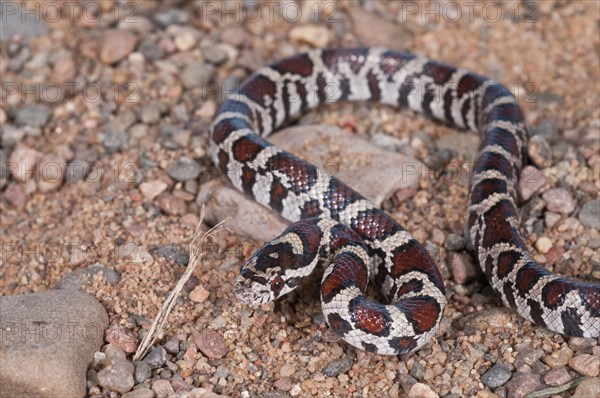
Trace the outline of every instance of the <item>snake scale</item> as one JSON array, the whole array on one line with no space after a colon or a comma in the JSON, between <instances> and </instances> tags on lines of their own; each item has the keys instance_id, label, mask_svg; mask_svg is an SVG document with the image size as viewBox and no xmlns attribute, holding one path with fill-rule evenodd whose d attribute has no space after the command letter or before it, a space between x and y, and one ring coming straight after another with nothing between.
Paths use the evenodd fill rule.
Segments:
<instances>
[{"instance_id":1,"label":"snake scale","mask_svg":"<svg viewBox=\"0 0 600 398\"><path fill-rule=\"evenodd\" d=\"M350 187L324 171L273 145L264 139L284 124L323 104L345 101L368 101L412 110L452 127L479 133L481 140L469 192L467 234L479 264L494 290L501 296L503 303L530 321L562 334L597 338L600 333L600 285L562 278L553 274L534 261L519 230L516 185L520 171L526 161L527 130L522 111L513 95L503 86L483 76L408 53L378 48L333 48L307 52L283 59L254 73L221 106L211 127L211 151L214 161L235 187L292 222L289 228L250 257L236 281L235 294L240 301L250 304L266 303L293 290L320 264L326 265L321 285L321 303L327 324L348 343L366 351L390 355L413 352L423 346L436 334L446 302L443 280L434 262L423 247L397 222ZM381 304L364 296L368 280L383 293L388 304Z\"/></svg>"}]
</instances>

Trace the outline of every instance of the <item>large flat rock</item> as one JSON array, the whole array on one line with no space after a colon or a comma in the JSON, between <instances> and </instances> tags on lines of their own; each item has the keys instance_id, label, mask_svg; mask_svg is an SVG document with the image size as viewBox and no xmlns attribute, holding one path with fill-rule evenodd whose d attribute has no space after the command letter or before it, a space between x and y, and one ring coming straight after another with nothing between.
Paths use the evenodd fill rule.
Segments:
<instances>
[{"instance_id":1,"label":"large flat rock","mask_svg":"<svg viewBox=\"0 0 600 398\"><path fill-rule=\"evenodd\" d=\"M91 296L77 291L58 290L16 296L0 297L0 321L1 327L0 352L0 398L31 397L83 397L86 392L86 373L88 364L92 361L94 352L100 348L102 342L104 329L108 327L108 316L102 305Z\"/></svg>"},{"instance_id":2,"label":"large flat rock","mask_svg":"<svg viewBox=\"0 0 600 398\"><path fill-rule=\"evenodd\" d=\"M337 127L326 125L307 125L287 128L270 137L270 141L282 148L324 169L349 185L378 206L387 198L400 189L418 187L419 174L414 170L422 170L420 162L412 158L386 150ZM237 234L261 241L269 241L282 232L289 223L274 212L258 204L238 191L229 184L214 179L202 186L197 198L197 204L206 204L205 219L210 223L215 223L228 217L233 219L225 225Z\"/></svg>"}]
</instances>

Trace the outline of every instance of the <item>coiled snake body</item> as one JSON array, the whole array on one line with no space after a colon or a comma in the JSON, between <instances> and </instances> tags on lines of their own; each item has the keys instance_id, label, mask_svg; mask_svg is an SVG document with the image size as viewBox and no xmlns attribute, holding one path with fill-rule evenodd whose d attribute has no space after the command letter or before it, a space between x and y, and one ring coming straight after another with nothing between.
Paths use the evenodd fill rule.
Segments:
<instances>
[{"instance_id":1,"label":"coiled snake body","mask_svg":"<svg viewBox=\"0 0 600 398\"><path fill-rule=\"evenodd\" d=\"M222 105L212 126L211 144L214 161L237 188L294 223L277 238L256 252L244 266L236 283L235 294L241 301L251 304L265 303L293 290L320 263L328 263L321 286L322 307L328 325L345 340L356 347L381 354L399 354L411 352L422 346L436 333L446 302L443 280L435 264L425 250L402 226L347 185L314 166L269 143L265 138L285 123L322 104L343 101L370 101L413 110L448 125L477 132L481 135L481 144L474 168L468 208L468 235L482 269L493 288L507 305L529 320L557 332L575 336L598 337L600 333L600 285L565 279L552 274L533 260L519 231L516 188L517 179L524 162L528 135L522 112L515 99L505 87L482 76L407 53L377 48L316 50L286 58L253 74ZM368 279L383 292L389 304L381 304L364 297Z\"/></svg>"}]
</instances>

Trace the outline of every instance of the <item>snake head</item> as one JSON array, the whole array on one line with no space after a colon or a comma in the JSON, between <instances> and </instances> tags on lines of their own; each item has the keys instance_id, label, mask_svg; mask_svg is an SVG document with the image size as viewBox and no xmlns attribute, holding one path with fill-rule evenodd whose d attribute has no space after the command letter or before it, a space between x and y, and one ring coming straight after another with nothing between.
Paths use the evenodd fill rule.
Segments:
<instances>
[{"instance_id":1,"label":"snake head","mask_svg":"<svg viewBox=\"0 0 600 398\"><path fill-rule=\"evenodd\" d=\"M261 248L253 254L243 267L235 283L234 293L238 300L246 304L257 305L269 302L289 292L297 287L302 279L310 274L318 262L317 247L307 250L306 243L298 233L294 224L281 235ZM304 225L298 222L299 227Z\"/></svg>"}]
</instances>

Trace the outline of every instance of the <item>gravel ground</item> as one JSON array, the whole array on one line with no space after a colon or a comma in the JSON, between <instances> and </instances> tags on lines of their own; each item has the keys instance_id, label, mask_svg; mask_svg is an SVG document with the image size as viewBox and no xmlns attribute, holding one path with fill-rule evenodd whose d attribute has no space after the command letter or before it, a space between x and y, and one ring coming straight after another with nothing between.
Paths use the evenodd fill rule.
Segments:
<instances>
[{"instance_id":1,"label":"gravel ground","mask_svg":"<svg viewBox=\"0 0 600 398\"><path fill-rule=\"evenodd\" d=\"M593 397L600 389L598 340L566 338L534 326L503 307L477 271L462 237L465 221L468 176L451 172L471 161L477 140L407 113L370 105L336 105L304 117L299 123L332 123L378 142L385 133L407 142L398 151L418 158L437 172L422 174L419 191L398 193L385 204L390 213L430 249L446 277L449 302L439 336L417 353L400 358L377 356L350 348L326 330L315 286L254 310L240 305L232 295L232 284L241 263L258 243L225 231L219 234L178 300L160 340L143 362L127 361L189 261L188 245L200 216L195 198L200 185L216 176L207 155L208 127L222 94L237 85L255 69L278 58L314 47L378 44L422 54L484 74L504 83L519 97L534 135L528 150L533 164L519 190L524 200L522 226L535 259L554 272L600 282L600 169L599 38L600 2L528 1L470 5L443 1L416 3L367 1L336 3L265 3L259 15L254 2L120 2L104 0L92 8L63 8L54 19L47 4L34 2L49 22L27 19L4 27L0 57L3 95L0 112L2 164L18 164L18 169L3 167L0 178L2 192L0 294L14 295L48 290L58 284L75 283L97 298L108 312L111 326L105 334L106 344L88 371L89 397L164 397L201 387L216 394L237 397L514 397L588 376L582 384L552 397ZM22 35L6 41L6 30ZM110 357L114 372L102 367ZM203 396L198 388L187 396Z\"/></svg>"}]
</instances>

